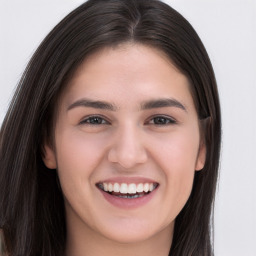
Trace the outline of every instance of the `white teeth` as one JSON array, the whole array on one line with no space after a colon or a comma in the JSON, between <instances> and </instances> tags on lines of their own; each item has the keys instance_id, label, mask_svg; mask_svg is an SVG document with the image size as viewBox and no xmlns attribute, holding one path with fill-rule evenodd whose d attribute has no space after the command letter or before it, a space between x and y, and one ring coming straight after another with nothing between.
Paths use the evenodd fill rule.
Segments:
<instances>
[{"instance_id":1,"label":"white teeth","mask_svg":"<svg viewBox=\"0 0 256 256\"><path fill-rule=\"evenodd\" d=\"M108 191L108 187L107 183L103 183L103 185L104 191Z\"/></svg>"},{"instance_id":2,"label":"white teeth","mask_svg":"<svg viewBox=\"0 0 256 256\"><path fill-rule=\"evenodd\" d=\"M128 193L131 194L136 194L136 184L132 183L133 184L129 184L128 189Z\"/></svg>"},{"instance_id":3,"label":"white teeth","mask_svg":"<svg viewBox=\"0 0 256 256\"><path fill-rule=\"evenodd\" d=\"M113 190L113 186L110 182L110 184L108 184L108 192L112 192Z\"/></svg>"},{"instance_id":4,"label":"white teeth","mask_svg":"<svg viewBox=\"0 0 256 256\"><path fill-rule=\"evenodd\" d=\"M146 194L149 190L149 185L150 184L146 183L144 185L144 192L146 192Z\"/></svg>"},{"instance_id":5,"label":"white teeth","mask_svg":"<svg viewBox=\"0 0 256 256\"><path fill-rule=\"evenodd\" d=\"M142 183L141 183L137 185L137 190L136 188L137 193L139 193L143 192L144 187Z\"/></svg>"},{"instance_id":6,"label":"white teeth","mask_svg":"<svg viewBox=\"0 0 256 256\"><path fill-rule=\"evenodd\" d=\"M128 192L128 185L126 183L122 183L120 189L120 193L125 194L129 193Z\"/></svg>"},{"instance_id":7,"label":"white teeth","mask_svg":"<svg viewBox=\"0 0 256 256\"><path fill-rule=\"evenodd\" d=\"M113 188L114 192L118 192L116 193L120 192L120 187L118 183L115 183Z\"/></svg>"},{"instance_id":8,"label":"white teeth","mask_svg":"<svg viewBox=\"0 0 256 256\"><path fill-rule=\"evenodd\" d=\"M101 189L102 189L107 192L114 192L124 194L133 194L145 192L145 193L152 192L157 186L156 184L152 183L140 183L136 185L135 183L128 184L126 183L120 183L122 184L116 183L105 183L101 184Z\"/></svg>"}]
</instances>

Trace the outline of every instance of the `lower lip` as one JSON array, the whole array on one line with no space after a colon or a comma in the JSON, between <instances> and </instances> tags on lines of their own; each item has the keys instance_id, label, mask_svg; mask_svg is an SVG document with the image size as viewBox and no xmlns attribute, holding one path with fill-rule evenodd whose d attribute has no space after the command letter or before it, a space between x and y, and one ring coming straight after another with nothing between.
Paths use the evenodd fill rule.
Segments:
<instances>
[{"instance_id":1,"label":"lower lip","mask_svg":"<svg viewBox=\"0 0 256 256\"><path fill-rule=\"evenodd\" d=\"M148 194L145 195L141 197L135 198L123 198L116 196L114 196L108 193L103 191L104 190L99 189L102 194L107 201L111 204L117 207L127 209L134 209L142 206L148 203L153 198L156 193L158 189L158 186L157 188Z\"/></svg>"}]
</instances>

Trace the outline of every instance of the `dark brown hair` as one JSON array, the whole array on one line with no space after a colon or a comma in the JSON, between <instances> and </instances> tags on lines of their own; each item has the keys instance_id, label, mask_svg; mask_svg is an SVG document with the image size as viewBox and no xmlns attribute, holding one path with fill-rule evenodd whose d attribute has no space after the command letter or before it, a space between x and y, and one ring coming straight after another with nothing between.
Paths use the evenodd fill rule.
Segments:
<instances>
[{"instance_id":1,"label":"dark brown hair","mask_svg":"<svg viewBox=\"0 0 256 256\"><path fill-rule=\"evenodd\" d=\"M65 213L62 193L58 186L58 178L56 172L48 170L43 163L41 147L43 140L51 135L54 119L54 113L59 96L61 92L79 65L89 54L107 46L111 47L126 42L133 42L151 46L159 49L166 54L175 65L190 81L192 93L199 119L204 120L204 131L207 150L206 164L203 170L195 173L193 188L191 195L185 206L176 219L174 234L170 255L175 256L208 256L213 255L211 232L211 216L215 193L218 174L221 134L220 108L217 88L213 70L206 51L200 39L190 24L177 12L169 6L157 0L89 0L72 12L53 29L38 48L28 65L23 75L9 108L0 131L0 227L3 231L8 252L12 256L25 255L60 256L64 254L66 234L65 221Z\"/></svg>"}]
</instances>

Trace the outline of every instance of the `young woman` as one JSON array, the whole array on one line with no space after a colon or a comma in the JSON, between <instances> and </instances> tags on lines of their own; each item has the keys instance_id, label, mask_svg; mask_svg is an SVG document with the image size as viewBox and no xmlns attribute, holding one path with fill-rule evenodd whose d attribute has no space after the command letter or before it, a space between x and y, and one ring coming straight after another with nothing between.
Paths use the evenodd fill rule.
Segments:
<instances>
[{"instance_id":1,"label":"young woman","mask_svg":"<svg viewBox=\"0 0 256 256\"><path fill-rule=\"evenodd\" d=\"M153 255L164 256L213 255L211 217L218 173L221 130L219 99L213 70L204 46L190 24L177 12L162 2L154 0L89 0L71 13L55 27L38 48L27 67L18 87L2 126L0 136L0 223L5 243L6 253L11 256L26 255L95 255Z\"/></svg>"}]
</instances>

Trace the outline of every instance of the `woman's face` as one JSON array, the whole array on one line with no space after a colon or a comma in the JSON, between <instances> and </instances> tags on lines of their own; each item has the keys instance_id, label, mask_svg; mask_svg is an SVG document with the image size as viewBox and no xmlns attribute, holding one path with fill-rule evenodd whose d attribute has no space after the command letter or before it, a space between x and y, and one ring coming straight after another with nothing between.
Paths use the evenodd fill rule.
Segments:
<instances>
[{"instance_id":1,"label":"woman's face","mask_svg":"<svg viewBox=\"0 0 256 256\"><path fill-rule=\"evenodd\" d=\"M115 48L106 48L88 57L77 71L61 97L56 121L54 150L46 143L44 161L48 168L57 168L64 197L68 232L75 234L89 234L93 237L104 237L117 242L126 243L144 241L157 235L171 236L175 219L187 201L191 192L195 170L199 170L203 168L205 157L205 147L200 141L199 122L189 87L189 82L159 50L138 44L126 44Z\"/></svg>"}]
</instances>

